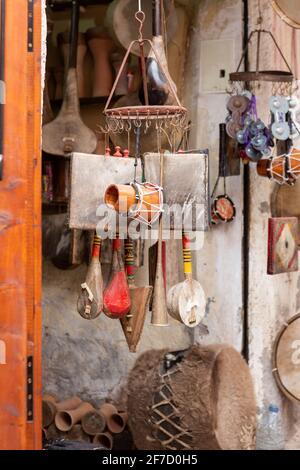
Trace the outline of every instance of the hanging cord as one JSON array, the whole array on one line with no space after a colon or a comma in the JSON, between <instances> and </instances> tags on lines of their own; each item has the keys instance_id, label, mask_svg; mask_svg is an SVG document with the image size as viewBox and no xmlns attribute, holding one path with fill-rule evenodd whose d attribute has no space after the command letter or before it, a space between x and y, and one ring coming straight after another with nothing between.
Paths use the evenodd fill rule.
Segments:
<instances>
[{"instance_id":1,"label":"hanging cord","mask_svg":"<svg viewBox=\"0 0 300 470\"><path fill-rule=\"evenodd\" d=\"M260 29L262 29L263 19L261 7L261 0L258 0L258 12L257 23L257 27Z\"/></svg>"}]
</instances>

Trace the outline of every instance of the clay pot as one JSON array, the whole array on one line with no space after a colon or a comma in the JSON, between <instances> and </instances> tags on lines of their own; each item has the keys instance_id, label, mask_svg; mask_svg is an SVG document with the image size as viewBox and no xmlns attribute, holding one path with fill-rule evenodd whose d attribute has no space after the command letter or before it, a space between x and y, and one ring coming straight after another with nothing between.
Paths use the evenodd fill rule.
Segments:
<instances>
[{"instance_id":1,"label":"clay pot","mask_svg":"<svg viewBox=\"0 0 300 470\"><path fill-rule=\"evenodd\" d=\"M60 411L56 414L55 419L55 424L58 429L65 432L69 431L74 425L81 421L83 416L90 411L94 410L93 406L89 403L83 401L78 407L72 410L68 411L64 410L65 411Z\"/></svg>"},{"instance_id":2,"label":"clay pot","mask_svg":"<svg viewBox=\"0 0 300 470\"><path fill-rule=\"evenodd\" d=\"M107 432L106 433L102 433L98 434L93 438L93 442L94 444L98 444L109 450L111 450L113 446L113 438L111 434Z\"/></svg>"},{"instance_id":3,"label":"clay pot","mask_svg":"<svg viewBox=\"0 0 300 470\"><path fill-rule=\"evenodd\" d=\"M60 402L58 402L56 403L56 407L57 411L65 411L74 409L78 407L82 402L82 401L79 397L75 396Z\"/></svg>"},{"instance_id":4,"label":"clay pot","mask_svg":"<svg viewBox=\"0 0 300 470\"><path fill-rule=\"evenodd\" d=\"M79 441L90 442L89 436L85 433L81 425L79 424L75 424L67 434L66 437L66 439L75 441Z\"/></svg>"},{"instance_id":5,"label":"clay pot","mask_svg":"<svg viewBox=\"0 0 300 470\"><path fill-rule=\"evenodd\" d=\"M100 411L103 416L104 415L106 422L107 427L109 431L115 434L121 433L124 429L126 425L128 418L127 412L123 412L119 413L117 409L114 405L107 403L101 406Z\"/></svg>"},{"instance_id":6,"label":"clay pot","mask_svg":"<svg viewBox=\"0 0 300 470\"><path fill-rule=\"evenodd\" d=\"M104 415L99 411L95 410L93 410L84 415L81 421L83 430L89 435L95 436L93 435L99 434L103 432L106 426L106 419Z\"/></svg>"},{"instance_id":7,"label":"clay pot","mask_svg":"<svg viewBox=\"0 0 300 470\"><path fill-rule=\"evenodd\" d=\"M78 94L79 98L86 97L85 88L84 65L84 61L87 50L87 47L84 33L78 33L77 60L77 64L76 68L77 74ZM70 45L69 42L69 32L65 32L63 33L59 33L57 37L58 46L60 50L64 63L66 73L68 68L69 54Z\"/></svg>"},{"instance_id":8,"label":"clay pot","mask_svg":"<svg viewBox=\"0 0 300 470\"><path fill-rule=\"evenodd\" d=\"M56 408L54 398L52 401L51 399L48 395L48 399L43 398L42 403L42 423L43 427L47 428L54 420L57 409Z\"/></svg>"},{"instance_id":9,"label":"clay pot","mask_svg":"<svg viewBox=\"0 0 300 470\"><path fill-rule=\"evenodd\" d=\"M102 27L90 28L86 33L87 43L93 57L94 63L94 72L93 95L94 97L109 96L113 84L113 73L110 61L110 56L115 47L115 45L113 41Z\"/></svg>"}]
</instances>

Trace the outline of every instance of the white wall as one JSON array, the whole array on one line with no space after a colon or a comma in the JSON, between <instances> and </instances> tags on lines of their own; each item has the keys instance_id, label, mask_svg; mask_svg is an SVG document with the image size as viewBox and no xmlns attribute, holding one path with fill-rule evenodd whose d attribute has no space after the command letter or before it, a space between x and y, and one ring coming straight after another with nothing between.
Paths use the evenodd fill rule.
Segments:
<instances>
[{"instance_id":1,"label":"white wall","mask_svg":"<svg viewBox=\"0 0 300 470\"><path fill-rule=\"evenodd\" d=\"M199 331L196 335L197 342L204 343L221 342L230 344L242 351L243 323L242 282L243 275L242 266L242 232L243 228L242 207L243 197L242 172L241 176L227 177L227 193L236 203L237 215L235 220L226 226L214 226L210 232L205 234L205 241L203 249L197 253L197 277L201 282L206 294L208 302L205 322L210 332L209 336L200 336ZM242 5L240 1L228 0L204 0L199 2L199 8L191 30L190 45L186 74L186 84L185 103L190 111L193 125L191 135L191 148L208 148L210 152L211 178L211 189L214 186L218 172L219 134L219 123L224 122L226 115L226 105L227 97L226 93L203 93L201 79L202 72L201 41L233 39L233 67L237 63L241 53L242 41ZM223 187L221 182L218 194L222 194Z\"/></svg>"}]
</instances>

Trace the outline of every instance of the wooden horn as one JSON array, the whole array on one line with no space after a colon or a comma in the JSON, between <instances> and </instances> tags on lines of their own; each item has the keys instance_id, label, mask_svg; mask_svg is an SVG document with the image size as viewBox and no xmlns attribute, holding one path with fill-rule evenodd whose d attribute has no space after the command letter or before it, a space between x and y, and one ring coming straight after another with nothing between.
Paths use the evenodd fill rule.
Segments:
<instances>
[{"instance_id":1,"label":"wooden horn","mask_svg":"<svg viewBox=\"0 0 300 470\"><path fill-rule=\"evenodd\" d=\"M157 260L155 281L154 286L154 291L152 305L152 309L151 324L154 326L169 326L168 317L166 301L166 294L165 290L164 281L162 259L162 215L159 222L158 247L158 251ZM163 186L164 157L163 153L161 151L160 156L160 185Z\"/></svg>"}]
</instances>

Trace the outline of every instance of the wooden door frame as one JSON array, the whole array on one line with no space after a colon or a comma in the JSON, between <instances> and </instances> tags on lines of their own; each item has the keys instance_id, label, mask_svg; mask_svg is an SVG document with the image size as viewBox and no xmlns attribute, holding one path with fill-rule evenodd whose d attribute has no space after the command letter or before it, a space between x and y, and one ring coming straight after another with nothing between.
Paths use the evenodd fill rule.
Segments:
<instances>
[{"instance_id":1,"label":"wooden door frame","mask_svg":"<svg viewBox=\"0 0 300 470\"><path fill-rule=\"evenodd\" d=\"M0 367L0 449L41 449L41 443L41 248L41 15L43 2L38 0L6 0L5 31L5 78L6 96L4 108L4 156L3 179L0 183L0 339L3 351Z\"/></svg>"}]
</instances>

